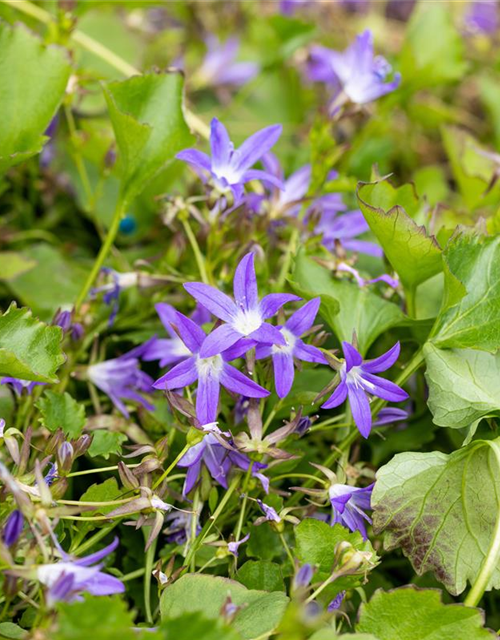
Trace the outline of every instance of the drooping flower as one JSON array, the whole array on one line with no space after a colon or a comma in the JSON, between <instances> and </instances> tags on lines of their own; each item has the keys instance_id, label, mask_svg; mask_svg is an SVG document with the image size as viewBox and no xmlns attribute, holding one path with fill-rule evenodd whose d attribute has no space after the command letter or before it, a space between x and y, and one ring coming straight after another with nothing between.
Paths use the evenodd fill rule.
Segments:
<instances>
[{"instance_id":1,"label":"drooping flower","mask_svg":"<svg viewBox=\"0 0 500 640\"><path fill-rule=\"evenodd\" d=\"M320 46L316 46L312 49L309 73L312 80L327 83L334 86L335 91L330 109L334 112L347 99L356 104L365 104L393 91L399 86L401 79L400 74L396 73L392 81L386 83L386 79L392 70L390 64L381 56L374 56L373 35L369 29L357 36L355 40L343 53Z\"/></svg>"},{"instance_id":2,"label":"drooping flower","mask_svg":"<svg viewBox=\"0 0 500 640\"><path fill-rule=\"evenodd\" d=\"M245 455L235 450L231 446L226 448L214 434L208 434L198 443L191 447L178 463L180 467L187 468L187 473L183 489L183 495L187 495L199 480L203 463L214 480L224 488L228 488L228 476L233 466L247 472L252 465L252 475L260 480L267 492L268 481L261 472L267 465L252 461Z\"/></svg>"},{"instance_id":3,"label":"drooping flower","mask_svg":"<svg viewBox=\"0 0 500 640\"><path fill-rule=\"evenodd\" d=\"M286 345L286 341L279 329L264 322L274 315L287 302L301 300L298 296L291 294L268 294L259 301L257 283L254 265L254 253L248 253L240 262L235 272L233 287L235 301L214 287L201 283L188 283L184 285L185 289L201 304L226 323L213 331L207 338L200 351L200 357L207 358L213 356L227 349L236 343L242 338L247 338L258 343Z\"/></svg>"},{"instance_id":4,"label":"drooping flower","mask_svg":"<svg viewBox=\"0 0 500 640\"><path fill-rule=\"evenodd\" d=\"M16 508L9 516L2 531L2 537L5 544L9 547L15 544L20 537L24 524L24 518L22 512Z\"/></svg>"},{"instance_id":5,"label":"drooping flower","mask_svg":"<svg viewBox=\"0 0 500 640\"><path fill-rule=\"evenodd\" d=\"M286 397L290 391L294 378L294 359L323 364L328 364L327 360L318 348L303 342L300 337L312 327L318 311L321 299L316 298L308 302L291 316L280 330L286 341L286 345L258 345L256 349L256 358L260 359L271 356L273 362L275 386L277 395L281 398Z\"/></svg>"},{"instance_id":6,"label":"drooping flower","mask_svg":"<svg viewBox=\"0 0 500 640\"><path fill-rule=\"evenodd\" d=\"M365 488L358 488L343 484L335 483L330 485L329 492L329 496L332 509L331 525L338 523L346 527L351 531L360 531L365 541L367 537L365 520L371 524L371 519L364 511L371 508L371 496L373 489L373 484Z\"/></svg>"},{"instance_id":7,"label":"drooping flower","mask_svg":"<svg viewBox=\"0 0 500 640\"><path fill-rule=\"evenodd\" d=\"M499 9L497 0L479 0L471 3L467 10L464 18L466 29L473 34L482 33L488 35L494 35L498 31L500 24L500 20Z\"/></svg>"},{"instance_id":8,"label":"drooping flower","mask_svg":"<svg viewBox=\"0 0 500 640\"><path fill-rule=\"evenodd\" d=\"M283 520L280 516L272 506L268 505L259 499L256 500L256 501L264 515L263 520L279 523Z\"/></svg>"},{"instance_id":9,"label":"drooping flower","mask_svg":"<svg viewBox=\"0 0 500 640\"><path fill-rule=\"evenodd\" d=\"M236 557L238 557L239 553L239 547L250 539L250 534L245 535L241 540L237 541L230 541L227 546L228 547L228 551Z\"/></svg>"},{"instance_id":10,"label":"drooping flower","mask_svg":"<svg viewBox=\"0 0 500 640\"><path fill-rule=\"evenodd\" d=\"M332 395L321 407L327 409L338 407L348 398L354 422L363 437L367 438L370 433L372 425L372 419L368 395L375 396L388 401L398 402L408 399L408 394L393 382L379 377L374 374L388 370L398 359L400 351L399 341L389 351L377 358L365 361L354 346L346 342L342 343L345 360L340 370L340 382Z\"/></svg>"},{"instance_id":11,"label":"drooping flower","mask_svg":"<svg viewBox=\"0 0 500 640\"><path fill-rule=\"evenodd\" d=\"M387 274L383 274L374 278L368 279L363 278L358 271L349 265L341 261L336 267L336 271L347 272L354 276L357 283L360 287L364 287L370 284L374 284L378 282L383 282L389 286L395 289L399 286L399 281L395 278L392 277Z\"/></svg>"},{"instance_id":12,"label":"drooping flower","mask_svg":"<svg viewBox=\"0 0 500 640\"><path fill-rule=\"evenodd\" d=\"M0 380L0 384L6 384L12 387L15 393L19 397L25 391L27 395L31 395L32 391L36 386L45 385L46 383L23 380L12 377L5 377Z\"/></svg>"},{"instance_id":13,"label":"drooping flower","mask_svg":"<svg viewBox=\"0 0 500 640\"><path fill-rule=\"evenodd\" d=\"M133 349L127 353L117 358L90 365L87 370L88 379L109 397L114 405L126 418L130 417L124 401L129 400L138 403L150 411L155 408L139 392L149 393L152 391L153 379L139 368L140 364L139 359L148 347L148 342Z\"/></svg>"},{"instance_id":14,"label":"drooping flower","mask_svg":"<svg viewBox=\"0 0 500 640\"><path fill-rule=\"evenodd\" d=\"M191 534L192 517L196 517L196 536L201 532L201 527L199 523L199 517L193 513L190 513L175 511L166 516L165 521L169 525L162 531L166 536L166 540L168 543L172 543L180 545L184 544L189 538Z\"/></svg>"},{"instance_id":15,"label":"drooping flower","mask_svg":"<svg viewBox=\"0 0 500 640\"><path fill-rule=\"evenodd\" d=\"M174 330L172 325L176 325L176 311L171 305L164 303L157 303L155 308L165 329L171 337L167 339L155 337L148 341L148 345L141 357L142 360L147 361L159 360L160 367L172 365L184 360L192 355L188 348ZM200 326L205 323L210 321L210 313L204 309L201 305L197 305L195 311L192 315L193 321Z\"/></svg>"},{"instance_id":16,"label":"drooping flower","mask_svg":"<svg viewBox=\"0 0 500 640\"><path fill-rule=\"evenodd\" d=\"M234 367L227 363L246 352L253 343L240 340L232 342L232 348L227 350L218 349L212 350L208 357L202 355L207 340L209 339L201 328L183 314L176 312L176 326L183 342L191 355L185 360L178 364L153 384L154 388L171 390L183 388L198 381L196 397L196 414L201 425L215 422L217 417L220 385L232 392L248 397L261 398L270 395L268 391L248 378Z\"/></svg>"},{"instance_id":17,"label":"drooping flower","mask_svg":"<svg viewBox=\"0 0 500 640\"><path fill-rule=\"evenodd\" d=\"M254 62L236 62L236 58L239 50L239 38L232 37L222 44L216 36L210 35L207 39L207 53L199 69L196 74L196 78L204 85L213 86L220 86L227 85L237 87L241 86L256 76L259 71L259 65Z\"/></svg>"},{"instance_id":18,"label":"drooping flower","mask_svg":"<svg viewBox=\"0 0 500 640\"><path fill-rule=\"evenodd\" d=\"M279 187L281 183L271 174L265 171L251 168L267 152L272 148L280 136L282 129L281 125L275 125L265 128L249 137L239 148L235 149L223 124L214 118L211 123L210 145L211 149L211 157L200 151L192 148L181 151L177 154L177 158L190 164L203 176L208 176L215 187L222 194L232 193L236 202L240 201L244 193L244 184L252 180L264 180Z\"/></svg>"},{"instance_id":19,"label":"drooping flower","mask_svg":"<svg viewBox=\"0 0 500 640\"><path fill-rule=\"evenodd\" d=\"M381 247L371 242L357 239L358 236L368 231L369 227L361 211L355 210L338 215L340 211L345 211L346 207L342 202L337 209L331 206L322 212L321 218L315 228L315 232L322 235L322 244L334 253L338 242L344 249L370 255L377 257L383 257L383 252Z\"/></svg>"},{"instance_id":20,"label":"drooping flower","mask_svg":"<svg viewBox=\"0 0 500 640\"><path fill-rule=\"evenodd\" d=\"M83 327L81 323L73 322L73 311L65 310L60 309L55 315L53 320L53 324L60 327L65 334L69 332L72 340L76 341L82 338L84 331Z\"/></svg>"},{"instance_id":21,"label":"drooping flower","mask_svg":"<svg viewBox=\"0 0 500 640\"><path fill-rule=\"evenodd\" d=\"M111 313L108 322L109 326L112 326L119 310L119 298L122 290L138 285L138 274L134 272L120 273L110 268L103 267L100 272L110 277L110 282L98 287L91 289L90 294L94 297L103 292L103 302L107 305L111 307Z\"/></svg>"},{"instance_id":22,"label":"drooping flower","mask_svg":"<svg viewBox=\"0 0 500 640\"><path fill-rule=\"evenodd\" d=\"M44 564L36 566L36 579L48 588L46 596L48 605L52 606L56 601L63 600L69 602L80 599L82 591L98 596L110 595L125 592L125 585L117 578L101 571L100 561L115 550L118 545L118 537L111 544L97 552L83 558L74 559L62 551L62 558L59 562L51 564Z\"/></svg>"},{"instance_id":23,"label":"drooping flower","mask_svg":"<svg viewBox=\"0 0 500 640\"><path fill-rule=\"evenodd\" d=\"M338 610L342 604L346 594L346 590L343 590L330 602L327 608L328 612L332 612Z\"/></svg>"},{"instance_id":24,"label":"drooping flower","mask_svg":"<svg viewBox=\"0 0 500 640\"><path fill-rule=\"evenodd\" d=\"M394 407L387 407L380 410L375 421L373 426L381 426L394 423L403 421L408 419L409 415L408 411Z\"/></svg>"}]
</instances>

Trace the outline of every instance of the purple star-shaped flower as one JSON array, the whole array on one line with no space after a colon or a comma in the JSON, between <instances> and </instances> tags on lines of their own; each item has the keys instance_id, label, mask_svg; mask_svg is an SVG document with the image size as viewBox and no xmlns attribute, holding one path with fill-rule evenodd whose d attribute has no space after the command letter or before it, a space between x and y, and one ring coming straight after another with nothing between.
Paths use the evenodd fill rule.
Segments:
<instances>
[{"instance_id":1,"label":"purple star-shaped flower","mask_svg":"<svg viewBox=\"0 0 500 640\"><path fill-rule=\"evenodd\" d=\"M118 537L111 544L101 550L86 557L73 559L61 549L62 560L56 563L39 565L36 569L36 577L43 584L48 587L47 601L50 606L57 601L62 600L70 602L80 598L79 593L86 592L98 596L110 595L125 592L125 585L117 578L101 571L102 564L97 564L105 557L115 550L118 545Z\"/></svg>"},{"instance_id":2,"label":"purple star-shaped flower","mask_svg":"<svg viewBox=\"0 0 500 640\"><path fill-rule=\"evenodd\" d=\"M372 419L368 395L375 396L388 401L398 402L408 399L408 394L393 382L373 375L387 370L397 361L400 351L400 343L396 343L391 349L381 356L372 360L363 361L362 357L356 349L350 343L342 342L345 360L340 370L340 383L326 403L321 406L326 409L337 407L348 398L354 422L363 437L367 438L370 433L372 425Z\"/></svg>"},{"instance_id":3,"label":"purple star-shaped flower","mask_svg":"<svg viewBox=\"0 0 500 640\"><path fill-rule=\"evenodd\" d=\"M23 380L11 377L5 377L0 380L0 384L7 384L11 386L17 396L21 396L24 390L30 396L35 386L45 385L46 383Z\"/></svg>"},{"instance_id":4,"label":"purple star-shaped flower","mask_svg":"<svg viewBox=\"0 0 500 640\"><path fill-rule=\"evenodd\" d=\"M261 472L267 465L252 461L245 455L222 445L215 435L208 434L198 443L189 449L177 465L188 469L183 489L183 495L186 496L198 482L203 463L208 470L212 478L224 488L228 488L227 478L232 468L236 467L246 472L252 464L252 475L260 480L267 492L269 481Z\"/></svg>"},{"instance_id":5,"label":"purple star-shaped flower","mask_svg":"<svg viewBox=\"0 0 500 640\"><path fill-rule=\"evenodd\" d=\"M176 323L176 310L171 305L164 303L157 303L155 308L165 329L171 337L167 339L155 337L148 341L147 346L141 358L145 361L150 361L159 360L160 367L163 367L175 364L191 356L192 354L178 335L171 326ZM200 326L205 323L210 321L211 317L209 312L204 309L201 305L198 305L192 315L193 321Z\"/></svg>"},{"instance_id":6,"label":"purple star-shaped flower","mask_svg":"<svg viewBox=\"0 0 500 640\"><path fill-rule=\"evenodd\" d=\"M300 337L312 327L320 305L321 299L315 298L304 305L287 320L284 326L279 329L286 341L286 345L258 345L256 349L256 358L260 359L271 356L273 362L275 386L277 395L282 399L287 396L292 386L294 378L294 359L315 363L328 364L327 360L320 350L314 346L305 344Z\"/></svg>"},{"instance_id":7,"label":"purple star-shaped flower","mask_svg":"<svg viewBox=\"0 0 500 640\"><path fill-rule=\"evenodd\" d=\"M123 400L129 400L137 402L149 410L154 410L153 406L142 397L139 392L148 393L152 391L153 379L139 368L139 359L148 347L148 341L130 351L122 356L89 366L87 372L89 380L109 397L115 406L128 419L129 414Z\"/></svg>"},{"instance_id":8,"label":"purple star-shaped flower","mask_svg":"<svg viewBox=\"0 0 500 640\"><path fill-rule=\"evenodd\" d=\"M241 540L237 541L233 541L228 543L228 551L236 557L238 557L239 553L239 546L243 544L249 540L250 536L250 534L245 535Z\"/></svg>"},{"instance_id":9,"label":"purple star-shaped flower","mask_svg":"<svg viewBox=\"0 0 500 640\"><path fill-rule=\"evenodd\" d=\"M211 351L208 357L203 354L206 342L209 338L199 326L181 313L177 312L175 325L184 344L191 354L187 359L179 363L153 384L154 388L171 390L183 388L198 381L196 397L196 415L201 424L215 423L217 417L220 385L232 392L254 398L262 398L268 396L269 392L248 378L228 363L246 352L252 343L248 341L239 340L239 336L231 345L231 350L216 349Z\"/></svg>"},{"instance_id":10,"label":"purple star-shaped flower","mask_svg":"<svg viewBox=\"0 0 500 640\"><path fill-rule=\"evenodd\" d=\"M496 33L500 24L500 18L497 0L480 0L471 3L465 16L465 23L467 30L473 33L483 33L488 35L492 35Z\"/></svg>"},{"instance_id":11,"label":"purple star-shaped flower","mask_svg":"<svg viewBox=\"0 0 500 640\"><path fill-rule=\"evenodd\" d=\"M394 74L394 80L386 83L386 79L392 70L388 62L381 56L374 56L373 37L371 30L367 30L356 37L355 41L343 52L339 52L320 46L315 46L311 52L311 61L309 72L312 80L332 84L337 88L333 100L333 112L339 107L341 95L356 104L365 104L393 91L399 86L401 79L400 74Z\"/></svg>"},{"instance_id":12,"label":"purple star-shaped flower","mask_svg":"<svg viewBox=\"0 0 500 640\"><path fill-rule=\"evenodd\" d=\"M364 510L371 509L371 496L373 489L373 484L365 488L358 488L343 484L335 483L330 486L329 491L329 496L332 509L331 525L338 523L346 527L351 531L360 531L365 541L367 537L365 521L371 523L371 520Z\"/></svg>"},{"instance_id":13,"label":"purple star-shaped flower","mask_svg":"<svg viewBox=\"0 0 500 640\"><path fill-rule=\"evenodd\" d=\"M281 182L273 175L268 172L251 168L267 152L272 148L280 136L282 131L281 125L275 125L265 128L249 137L239 148L235 149L223 124L214 118L211 123L210 145L211 149L211 157L200 151L192 148L181 151L177 154L177 158L190 164L204 176L207 172L222 195L231 191L236 202L242 199L244 192L244 184L252 180L264 180L281 188Z\"/></svg>"},{"instance_id":14,"label":"purple star-shaped flower","mask_svg":"<svg viewBox=\"0 0 500 640\"><path fill-rule=\"evenodd\" d=\"M298 296L291 294L269 294L259 301L257 284L254 265L254 253L248 253L240 262L235 272L233 287L235 301L214 287L201 283L188 283L184 285L185 289L201 304L226 323L213 331L207 338L200 351L200 357L207 358L213 356L227 349L236 343L242 338L248 338L258 343L286 345L286 340L278 328L264 322L270 318L287 302L301 300Z\"/></svg>"},{"instance_id":15,"label":"purple star-shaped flower","mask_svg":"<svg viewBox=\"0 0 500 640\"><path fill-rule=\"evenodd\" d=\"M259 71L259 65L254 62L235 62L239 48L239 39L235 37L230 38L222 44L217 37L212 35L207 38L207 53L197 74L198 77L207 85L213 86L230 85L236 87L243 85L257 75Z\"/></svg>"}]
</instances>

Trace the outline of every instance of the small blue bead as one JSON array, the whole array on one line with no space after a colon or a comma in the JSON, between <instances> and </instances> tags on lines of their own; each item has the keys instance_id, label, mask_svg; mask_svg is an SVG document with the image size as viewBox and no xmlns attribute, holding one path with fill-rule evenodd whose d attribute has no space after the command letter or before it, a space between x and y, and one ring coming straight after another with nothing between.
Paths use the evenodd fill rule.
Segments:
<instances>
[{"instance_id":1,"label":"small blue bead","mask_svg":"<svg viewBox=\"0 0 500 640\"><path fill-rule=\"evenodd\" d=\"M135 219L133 216L127 215L122 219L120 223L119 230L122 234L126 235L130 235L134 233L137 228L137 224Z\"/></svg>"}]
</instances>

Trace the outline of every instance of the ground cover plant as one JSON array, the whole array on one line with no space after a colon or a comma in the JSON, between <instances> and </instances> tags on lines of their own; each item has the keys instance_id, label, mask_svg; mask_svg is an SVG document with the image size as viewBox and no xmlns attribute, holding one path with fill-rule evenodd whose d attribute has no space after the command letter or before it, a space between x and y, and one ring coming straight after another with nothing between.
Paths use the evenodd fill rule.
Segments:
<instances>
[{"instance_id":1,"label":"ground cover plant","mask_svg":"<svg viewBox=\"0 0 500 640\"><path fill-rule=\"evenodd\" d=\"M264 640L271 637L283 640L488 640L500 627L500 355L500 154L500 12L495 2L330 1L180 2L0 1L0 638L43 640Z\"/></svg>"}]
</instances>

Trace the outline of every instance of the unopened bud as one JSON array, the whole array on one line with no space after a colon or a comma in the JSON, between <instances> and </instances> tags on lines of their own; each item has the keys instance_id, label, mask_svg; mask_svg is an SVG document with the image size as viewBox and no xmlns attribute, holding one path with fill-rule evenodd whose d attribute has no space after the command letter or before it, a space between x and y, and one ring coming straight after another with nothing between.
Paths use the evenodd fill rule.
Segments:
<instances>
[{"instance_id":1,"label":"unopened bud","mask_svg":"<svg viewBox=\"0 0 500 640\"><path fill-rule=\"evenodd\" d=\"M139 488L139 482L137 478L129 468L121 460L118 464L118 471L120 479L123 485L126 489L133 490Z\"/></svg>"},{"instance_id":2,"label":"unopened bud","mask_svg":"<svg viewBox=\"0 0 500 640\"><path fill-rule=\"evenodd\" d=\"M74 451L73 447L70 442L65 441L59 448L57 453L58 469L59 474L64 475L70 472L73 463L74 457Z\"/></svg>"},{"instance_id":3,"label":"unopened bud","mask_svg":"<svg viewBox=\"0 0 500 640\"><path fill-rule=\"evenodd\" d=\"M52 495L55 500L60 499L64 496L67 490L68 486L68 482L66 478L57 478L51 486L51 491Z\"/></svg>"},{"instance_id":4,"label":"unopened bud","mask_svg":"<svg viewBox=\"0 0 500 640\"><path fill-rule=\"evenodd\" d=\"M351 574L356 572L369 563L372 557L372 553L359 551L354 546L345 541L338 544L336 548L336 556L335 573Z\"/></svg>"},{"instance_id":5,"label":"unopened bud","mask_svg":"<svg viewBox=\"0 0 500 640\"><path fill-rule=\"evenodd\" d=\"M74 443L74 457L75 459L80 456L85 454L89 448L93 440L93 436L88 434L84 434Z\"/></svg>"},{"instance_id":6,"label":"unopened bud","mask_svg":"<svg viewBox=\"0 0 500 640\"><path fill-rule=\"evenodd\" d=\"M22 512L18 510L14 510L8 518L2 533L2 537L5 544L9 547L15 544L19 538L23 528L24 522L24 518Z\"/></svg>"}]
</instances>

